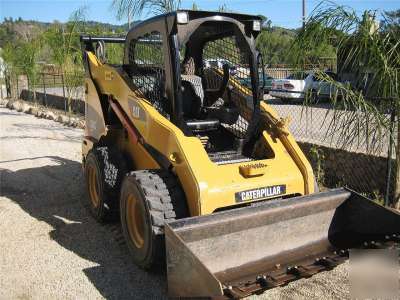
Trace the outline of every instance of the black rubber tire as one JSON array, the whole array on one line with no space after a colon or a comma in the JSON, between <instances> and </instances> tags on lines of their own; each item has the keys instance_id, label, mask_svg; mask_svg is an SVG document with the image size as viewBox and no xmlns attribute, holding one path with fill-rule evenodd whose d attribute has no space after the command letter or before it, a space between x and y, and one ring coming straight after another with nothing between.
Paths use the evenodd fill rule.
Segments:
<instances>
[{"instance_id":1,"label":"black rubber tire","mask_svg":"<svg viewBox=\"0 0 400 300\"><path fill-rule=\"evenodd\" d=\"M101 223L118 219L119 205L119 194L122 181L127 172L126 168L126 164L122 156L118 150L105 146L100 146L92 149L86 157L84 172L86 181L87 195L87 203L85 205L96 220ZM91 167L96 173L96 177L95 179L97 186L98 206L94 205L93 198L90 189L90 174L89 174Z\"/></svg>"},{"instance_id":2,"label":"black rubber tire","mask_svg":"<svg viewBox=\"0 0 400 300\"><path fill-rule=\"evenodd\" d=\"M135 264L144 269L150 269L154 267L162 265L165 261L165 253L164 224L168 222L188 216L187 203L183 192L177 179L172 173L162 170L142 170L140 171L134 171L127 174L122 184L120 202L120 211L122 230L130 252ZM132 239L132 226L128 223L129 209L134 209L129 199L130 195L135 196L140 209L139 210L144 218L140 216L144 228L142 231L143 241L143 245L139 247L135 244L134 237ZM127 227L131 226L131 232Z\"/></svg>"}]
</instances>

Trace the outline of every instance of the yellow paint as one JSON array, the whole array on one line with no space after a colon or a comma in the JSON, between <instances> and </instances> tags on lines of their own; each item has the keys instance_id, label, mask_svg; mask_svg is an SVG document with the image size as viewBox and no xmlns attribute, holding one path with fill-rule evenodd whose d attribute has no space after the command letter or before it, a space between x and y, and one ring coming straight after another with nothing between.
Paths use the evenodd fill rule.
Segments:
<instances>
[{"instance_id":1,"label":"yellow paint","mask_svg":"<svg viewBox=\"0 0 400 300\"><path fill-rule=\"evenodd\" d=\"M162 115L145 99L141 95L139 91L132 91L112 66L100 64L96 58L89 53L89 60L93 78L103 94L110 95L118 101L146 142L169 159L186 195L189 209L192 216L208 214L223 207L236 205L234 193L263 187L286 184L287 195L312 193L314 179L311 167L307 160L292 136L273 109L265 103L261 104L262 116L266 125L262 138L264 143L269 144L275 154L274 158L260 160L250 163L260 163L267 166L256 176L244 177L240 171L240 167L251 162L234 164L218 165L211 162L198 137L186 137L180 129ZM160 168L151 156L139 143L135 144L121 133L117 139L119 147L130 156L136 169ZM145 113L145 121L133 118L129 110L129 101L135 101ZM114 72L111 80L105 80L107 72ZM245 95L249 95L249 90L243 87L242 91ZM239 85L239 82L231 81L235 85Z\"/></svg>"}]
</instances>

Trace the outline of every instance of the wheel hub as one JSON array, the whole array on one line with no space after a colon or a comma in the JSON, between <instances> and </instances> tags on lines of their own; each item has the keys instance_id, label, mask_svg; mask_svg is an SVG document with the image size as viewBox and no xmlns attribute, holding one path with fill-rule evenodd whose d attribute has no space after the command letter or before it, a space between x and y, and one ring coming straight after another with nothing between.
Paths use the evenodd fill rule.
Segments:
<instances>
[{"instance_id":1,"label":"wheel hub","mask_svg":"<svg viewBox=\"0 0 400 300\"><path fill-rule=\"evenodd\" d=\"M144 228L145 226L142 212L140 203L133 194L129 194L127 201L127 215L126 213L128 231L132 241L137 248L142 248L144 245Z\"/></svg>"}]
</instances>

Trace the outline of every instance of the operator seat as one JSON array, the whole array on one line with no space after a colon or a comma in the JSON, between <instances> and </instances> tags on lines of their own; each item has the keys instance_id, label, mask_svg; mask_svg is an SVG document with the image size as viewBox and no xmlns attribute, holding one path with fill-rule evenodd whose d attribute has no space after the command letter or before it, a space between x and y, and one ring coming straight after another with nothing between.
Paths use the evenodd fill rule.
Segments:
<instances>
[{"instance_id":1,"label":"operator seat","mask_svg":"<svg viewBox=\"0 0 400 300\"><path fill-rule=\"evenodd\" d=\"M202 77L195 75L195 64L193 58L189 57L183 65L183 71L181 77L182 92L183 104L183 113L186 120L187 127L193 131L205 131L214 130L218 128L220 124L219 119L213 118L201 119L201 112L204 105L204 92L202 84Z\"/></svg>"}]
</instances>

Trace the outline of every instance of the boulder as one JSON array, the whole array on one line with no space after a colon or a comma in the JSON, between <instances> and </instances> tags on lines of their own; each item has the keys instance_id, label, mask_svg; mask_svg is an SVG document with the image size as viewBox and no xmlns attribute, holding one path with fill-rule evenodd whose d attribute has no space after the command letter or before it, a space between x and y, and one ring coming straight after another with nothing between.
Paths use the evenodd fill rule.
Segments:
<instances>
[{"instance_id":1,"label":"boulder","mask_svg":"<svg viewBox=\"0 0 400 300\"><path fill-rule=\"evenodd\" d=\"M52 120L55 120L56 119L56 115L51 111L47 111L49 112L46 112L46 117L45 115L46 119Z\"/></svg>"}]
</instances>

